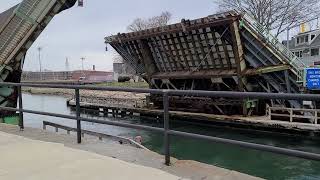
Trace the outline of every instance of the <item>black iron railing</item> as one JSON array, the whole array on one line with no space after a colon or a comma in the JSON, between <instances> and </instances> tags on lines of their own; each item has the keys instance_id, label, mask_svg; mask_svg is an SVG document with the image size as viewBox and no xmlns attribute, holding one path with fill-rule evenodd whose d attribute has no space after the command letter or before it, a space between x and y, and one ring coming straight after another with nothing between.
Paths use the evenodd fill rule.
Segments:
<instances>
[{"instance_id":1,"label":"black iron railing","mask_svg":"<svg viewBox=\"0 0 320 180\"><path fill-rule=\"evenodd\" d=\"M164 134L164 146L165 164L170 166L170 136L180 136L188 138L193 138L211 141L211 142L234 145L246 148L264 151L311 160L320 161L320 154L270 146L234 140L203 135L171 130L169 126L169 96L177 95L192 96L221 98L222 97L240 99L248 99L252 98L259 99L271 99L294 100L299 100L320 101L320 95L308 94L292 94L248 92L237 92L215 91L191 91L169 90L146 89L128 88L93 86L69 85L36 84L22 83L0 83L1 86L17 87L19 95L18 108L0 107L0 111L14 111L19 112L20 116L19 127L24 130L23 113L28 113L63 118L77 121L77 142L81 144L81 122L87 122L110 125L121 127L150 131ZM164 127L162 128L140 125L113 121L84 118L80 116L80 90L116 91L142 93L147 93L161 95L163 96ZM55 88L64 89L71 89L75 90L76 112L76 116L37 111L24 109L22 105L22 94L21 87Z\"/></svg>"}]
</instances>

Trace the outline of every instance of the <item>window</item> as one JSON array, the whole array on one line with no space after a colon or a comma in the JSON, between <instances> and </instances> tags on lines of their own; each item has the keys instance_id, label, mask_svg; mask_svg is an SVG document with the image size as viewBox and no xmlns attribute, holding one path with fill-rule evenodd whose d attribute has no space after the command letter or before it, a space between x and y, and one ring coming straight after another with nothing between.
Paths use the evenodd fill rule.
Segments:
<instances>
[{"instance_id":1,"label":"window","mask_svg":"<svg viewBox=\"0 0 320 180\"><path fill-rule=\"evenodd\" d=\"M303 35L296 38L296 44L301 44L309 42L309 35Z\"/></svg>"},{"instance_id":2,"label":"window","mask_svg":"<svg viewBox=\"0 0 320 180\"><path fill-rule=\"evenodd\" d=\"M319 48L315 48L311 49L311 56L318 56L319 54Z\"/></svg>"},{"instance_id":3,"label":"window","mask_svg":"<svg viewBox=\"0 0 320 180\"><path fill-rule=\"evenodd\" d=\"M302 51L298 51L294 53L297 57L302 57Z\"/></svg>"},{"instance_id":4,"label":"window","mask_svg":"<svg viewBox=\"0 0 320 180\"><path fill-rule=\"evenodd\" d=\"M311 34L311 39L312 41L315 37L314 33L312 36Z\"/></svg>"}]
</instances>

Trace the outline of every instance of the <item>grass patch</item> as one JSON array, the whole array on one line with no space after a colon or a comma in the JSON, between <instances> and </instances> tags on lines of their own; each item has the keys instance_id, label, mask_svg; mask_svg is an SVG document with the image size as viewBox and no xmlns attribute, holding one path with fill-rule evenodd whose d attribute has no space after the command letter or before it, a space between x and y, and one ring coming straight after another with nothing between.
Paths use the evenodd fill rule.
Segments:
<instances>
[{"instance_id":1,"label":"grass patch","mask_svg":"<svg viewBox=\"0 0 320 180\"><path fill-rule=\"evenodd\" d=\"M108 82L104 83L100 83L95 85L101 86L116 87L120 87L135 88L149 88L149 84L145 82Z\"/></svg>"}]
</instances>

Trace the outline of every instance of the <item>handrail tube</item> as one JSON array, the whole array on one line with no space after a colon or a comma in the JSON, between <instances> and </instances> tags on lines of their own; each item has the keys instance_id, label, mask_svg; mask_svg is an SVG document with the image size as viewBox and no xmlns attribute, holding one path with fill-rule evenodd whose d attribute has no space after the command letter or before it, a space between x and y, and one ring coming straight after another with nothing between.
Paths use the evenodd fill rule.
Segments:
<instances>
[{"instance_id":1,"label":"handrail tube","mask_svg":"<svg viewBox=\"0 0 320 180\"><path fill-rule=\"evenodd\" d=\"M320 95L316 94L305 94L283 93L274 93L252 92L246 92L224 91L215 91L193 90L178 90L156 89L151 89L133 88L111 87L94 86L80 85L64 85L42 84L18 83L6 83L0 82L0 86L6 86L27 87L50 88L74 89L85 90L109 91L133 92L138 93L145 93L158 94L160 95L166 93L170 95L181 95L194 96L217 97L235 98L240 99L250 98L261 99L273 99L294 100L301 100L320 101Z\"/></svg>"},{"instance_id":2,"label":"handrail tube","mask_svg":"<svg viewBox=\"0 0 320 180\"><path fill-rule=\"evenodd\" d=\"M55 117L67 119L74 120L76 120L76 117L74 116L60 114L47 112L38 111L23 109L21 109L21 112L26 113L40 115ZM18 113L19 109L17 108L6 107L0 106L0 110L11 111L17 111Z\"/></svg>"},{"instance_id":3,"label":"handrail tube","mask_svg":"<svg viewBox=\"0 0 320 180\"><path fill-rule=\"evenodd\" d=\"M132 124L128 123L118 122L107 120L90 119L88 118L80 118L81 121L93 123L109 125L122 127L125 128L131 128L139 130L146 130L160 133L164 133L164 129L162 128L155 127L149 126L140 125L136 124Z\"/></svg>"}]
</instances>

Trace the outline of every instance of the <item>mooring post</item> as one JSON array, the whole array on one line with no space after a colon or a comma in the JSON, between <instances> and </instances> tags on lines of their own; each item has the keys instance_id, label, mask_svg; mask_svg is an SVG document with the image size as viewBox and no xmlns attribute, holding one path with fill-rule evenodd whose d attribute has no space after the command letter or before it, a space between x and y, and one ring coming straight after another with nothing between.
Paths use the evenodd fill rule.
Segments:
<instances>
[{"instance_id":1,"label":"mooring post","mask_svg":"<svg viewBox=\"0 0 320 180\"><path fill-rule=\"evenodd\" d=\"M19 103L19 126L21 131L24 130L24 125L23 112L22 93L22 88L23 87L19 86L16 88L18 89Z\"/></svg>"},{"instance_id":2,"label":"mooring post","mask_svg":"<svg viewBox=\"0 0 320 180\"><path fill-rule=\"evenodd\" d=\"M165 163L168 167L170 164L170 138L168 133L169 129L169 99L168 94L166 91L163 95L163 99L164 117L164 149L165 159Z\"/></svg>"},{"instance_id":3,"label":"mooring post","mask_svg":"<svg viewBox=\"0 0 320 180\"><path fill-rule=\"evenodd\" d=\"M76 110L77 126L77 141L80 145L81 141L81 127L80 112L80 96L79 89L75 89L75 94L76 106Z\"/></svg>"}]
</instances>

